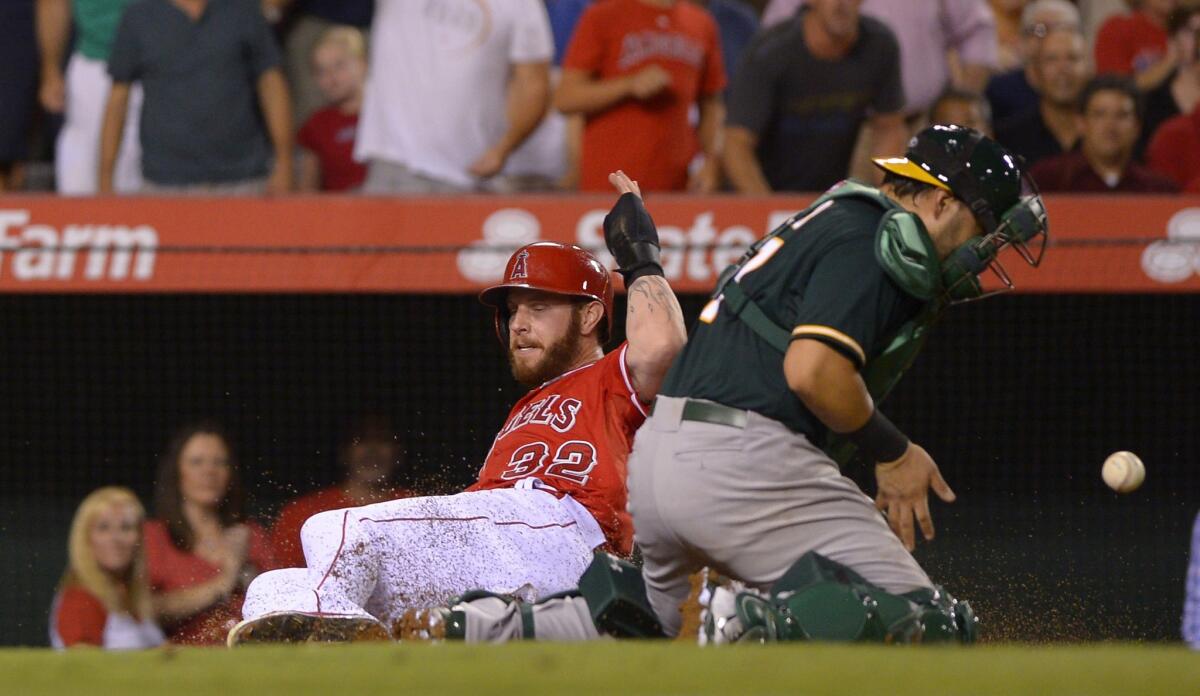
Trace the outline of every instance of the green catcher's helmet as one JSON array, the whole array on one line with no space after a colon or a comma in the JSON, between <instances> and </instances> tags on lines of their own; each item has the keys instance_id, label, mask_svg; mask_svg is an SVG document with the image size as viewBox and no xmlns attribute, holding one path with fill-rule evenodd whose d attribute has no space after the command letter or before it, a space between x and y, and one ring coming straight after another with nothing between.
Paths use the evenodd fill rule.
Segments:
<instances>
[{"instance_id":1,"label":"green catcher's helmet","mask_svg":"<svg viewBox=\"0 0 1200 696\"><path fill-rule=\"evenodd\" d=\"M911 139L904 157L873 160L875 164L886 171L946 190L965 203L985 232L956 250L943 263L944 275L952 298L961 300L979 298L983 293L976 276L990 267L1007 289L1013 288L1011 280L995 257L1006 247L1012 246L1031 267L1040 265L1048 234L1048 223L1043 202L1035 184L1025 171L1019 159L996 142L973 129L951 125L935 125L924 129Z\"/></svg>"}]
</instances>

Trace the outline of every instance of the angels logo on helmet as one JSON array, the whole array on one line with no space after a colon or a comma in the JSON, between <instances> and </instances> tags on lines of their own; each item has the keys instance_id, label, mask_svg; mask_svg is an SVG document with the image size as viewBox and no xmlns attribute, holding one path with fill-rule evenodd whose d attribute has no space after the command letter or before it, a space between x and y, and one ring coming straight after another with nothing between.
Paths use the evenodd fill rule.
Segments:
<instances>
[{"instance_id":1,"label":"angels logo on helmet","mask_svg":"<svg viewBox=\"0 0 1200 696\"><path fill-rule=\"evenodd\" d=\"M514 263L508 280L523 279L528 277L527 263L529 252L523 250L515 255Z\"/></svg>"}]
</instances>

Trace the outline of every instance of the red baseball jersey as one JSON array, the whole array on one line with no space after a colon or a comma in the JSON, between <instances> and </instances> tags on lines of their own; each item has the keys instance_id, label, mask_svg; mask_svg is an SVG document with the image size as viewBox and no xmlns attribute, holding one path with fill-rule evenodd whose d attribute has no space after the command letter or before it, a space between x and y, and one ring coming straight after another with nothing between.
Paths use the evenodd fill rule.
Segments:
<instances>
[{"instance_id":1,"label":"red baseball jersey","mask_svg":"<svg viewBox=\"0 0 1200 696\"><path fill-rule=\"evenodd\" d=\"M476 483L467 490L482 490L510 487L523 479L536 478L561 494L568 494L588 509L599 524L613 550L624 555L631 553L633 531L631 518L627 511L626 463L636 429L645 421L646 411L635 393L625 359L628 344L624 344L594 363L566 373L532 390L516 403L494 442Z\"/></svg>"},{"instance_id":2,"label":"red baseball jersey","mask_svg":"<svg viewBox=\"0 0 1200 696\"><path fill-rule=\"evenodd\" d=\"M563 60L563 69L578 70L601 81L631 75L654 63L671 74L671 86L649 101L627 98L605 109L588 115L583 134L580 170L580 189L586 191L609 191L608 173L621 168L639 182L642 191L683 190L687 185L689 164L700 147L689 118L690 108L700 100L720 92L726 84L718 28L709 12L688 2L678 2L669 7L658 7L636 0L607 0L592 4L579 19Z\"/></svg>"}]
</instances>

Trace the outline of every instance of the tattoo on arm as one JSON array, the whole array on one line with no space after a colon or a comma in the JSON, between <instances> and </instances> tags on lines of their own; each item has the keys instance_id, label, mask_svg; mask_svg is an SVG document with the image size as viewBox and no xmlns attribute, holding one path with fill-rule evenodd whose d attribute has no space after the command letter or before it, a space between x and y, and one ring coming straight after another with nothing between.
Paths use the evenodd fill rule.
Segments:
<instances>
[{"instance_id":1,"label":"tattoo on arm","mask_svg":"<svg viewBox=\"0 0 1200 696\"><path fill-rule=\"evenodd\" d=\"M681 308L677 299L663 276L642 276L636 280L628 290L628 314L632 320L635 315L651 315L660 314L665 316L655 318L670 322L678 331L686 333Z\"/></svg>"}]
</instances>

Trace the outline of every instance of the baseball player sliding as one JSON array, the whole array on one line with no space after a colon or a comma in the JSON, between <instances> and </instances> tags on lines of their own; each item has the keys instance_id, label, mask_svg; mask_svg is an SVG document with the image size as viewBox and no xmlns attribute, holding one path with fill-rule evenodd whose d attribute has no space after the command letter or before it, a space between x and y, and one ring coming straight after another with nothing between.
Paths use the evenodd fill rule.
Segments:
<instances>
[{"instance_id":1,"label":"baseball player sliding","mask_svg":"<svg viewBox=\"0 0 1200 696\"><path fill-rule=\"evenodd\" d=\"M622 195L605 221L606 239L628 289L627 342L606 355L603 350L613 323L613 289L609 273L587 250L550 241L521 247L508 261L503 282L482 292L480 301L495 308L496 331L506 348L515 379L532 388L514 407L494 441L475 484L461 494L406 499L317 514L305 523L301 535L307 567L262 573L248 588L242 622L229 633L229 644L390 638L406 611L443 604L468 589L479 588L534 599L574 587L599 546L626 555L632 550L632 524L626 508L626 461L634 435L686 335L680 307L661 270L657 236L641 203L637 183L618 171L609 178Z\"/></svg>"}]
</instances>

